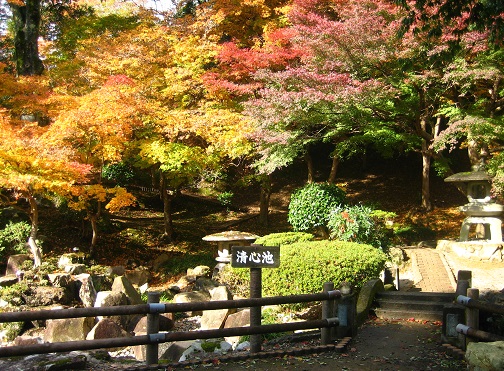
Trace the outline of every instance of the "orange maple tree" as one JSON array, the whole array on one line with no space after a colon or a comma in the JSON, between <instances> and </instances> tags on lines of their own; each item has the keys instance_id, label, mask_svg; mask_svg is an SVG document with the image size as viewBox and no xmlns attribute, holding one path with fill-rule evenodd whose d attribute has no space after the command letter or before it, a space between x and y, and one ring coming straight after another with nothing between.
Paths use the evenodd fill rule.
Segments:
<instances>
[{"instance_id":1,"label":"orange maple tree","mask_svg":"<svg viewBox=\"0 0 504 371\"><path fill-rule=\"evenodd\" d=\"M42 262L42 252L37 242L37 237L39 225L39 218L38 201L42 198L49 198L56 195L65 197L70 194L72 187L76 184L85 181L90 167L70 160L68 152L63 148L49 147L44 140L43 129L39 127L37 123L13 124L7 111L3 110L0 114L0 183L3 188L11 192L14 197L26 199L30 206L31 230L28 243L34 258L34 265L39 266Z\"/></svg>"},{"instance_id":2,"label":"orange maple tree","mask_svg":"<svg viewBox=\"0 0 504 371\"><path fill-rule=\"evenodd\" d=\"M98 239L98 221L102 214L102 205L105 204L105 208L112 212L135 203L134 196L121 187L107 188L102 183L102 175L103 167L107 164L119 162L132 137L134 130L142 126L142 100L137 94L134 81L123 75L118 75L110 77L100 89L93 90L88 95L74 98L74 108L61 112L49 129L47 138L53 141L57 146L66 147L71 151L74 160L92 167L91 175L89 182L72 188L69 206L77 210L84 211L91 224L93 232L89 255L93 255Z\"/></svg>"}]
</instances>

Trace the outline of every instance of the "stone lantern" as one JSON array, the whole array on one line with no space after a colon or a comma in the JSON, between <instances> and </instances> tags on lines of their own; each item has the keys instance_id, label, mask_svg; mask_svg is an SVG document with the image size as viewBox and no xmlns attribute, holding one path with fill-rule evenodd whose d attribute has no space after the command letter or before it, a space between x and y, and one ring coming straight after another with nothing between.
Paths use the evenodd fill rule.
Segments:
<instances>
[{"instance_id":1,"label":"stone lantern","mask_svg":"<svg viewBox=\"0 0 504 371\"><path fill-rule=\"evenodd\" d=\"M457 173L445 179L446 182L462 183L466 188L467 198L469 202L458 208L467 215L462 224L460 233L459 242L469 241L469 235L471 226L476 225L477 239L481 239L494 243L502 243L502 222L499 217L504 210L504 206L493 202L491 198L491 177L485 172L481 166L477 166L470 172Z\"/></svg>"}]
</instances>

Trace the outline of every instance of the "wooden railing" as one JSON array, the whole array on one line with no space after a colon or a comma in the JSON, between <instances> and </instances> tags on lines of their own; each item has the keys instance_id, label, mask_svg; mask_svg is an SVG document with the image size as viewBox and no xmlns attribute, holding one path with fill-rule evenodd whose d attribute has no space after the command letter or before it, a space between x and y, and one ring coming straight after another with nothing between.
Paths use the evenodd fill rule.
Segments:
<instances>
[{"instance_id":1,"label":"wooden railing","mask_svg":"<svg viewBox=\"0 0 504 371\"><path fill-rule=\"evenodd\" d=\"M339 325L339 320L335 316L336 300L342 296L339 290L332 290L332 283L326 283L322 293L232 300L185 303L159 303L159 293L153 292L149 293L147 304L106 307L80 308L0 313L0 322L15 322L54 319L141 314L147 314L147 334L125 338L115 338L47 343L33 345L0 347L0 357L22 356L47 353L122 347L140 345L146 345L146 364L158 364L158 343L186 340L207 339L234 336L252 335L321 328L321 341L324 346L334 339L332 328ZM262 306L310 302L323 301L322 319L289 323L184 332L173 332L159 333L159 314L164 313L170 313L237 308L256 308Z\"/></svg>"}]
</instances>

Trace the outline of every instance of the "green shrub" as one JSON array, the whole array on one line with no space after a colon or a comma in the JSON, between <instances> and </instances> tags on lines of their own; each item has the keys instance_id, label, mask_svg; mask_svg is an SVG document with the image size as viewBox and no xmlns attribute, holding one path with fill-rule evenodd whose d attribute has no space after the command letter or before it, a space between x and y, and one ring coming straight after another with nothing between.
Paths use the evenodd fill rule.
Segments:
<instances>
[{"instance_id":1,"label":"green shrub","mask_svg":"<svg viewBox=\"0 0 504 371\"><path fill-rule=\"evenodd\" d=\"M234 198L234 193L230 191L224 191L226 192L222 192L217 195L217 199L221 205L227 208L231 207L233 196Z\"/></svg>"},{"instance_id":2,"label":"green shrub","mask_svg":"<svg viewBox=\"0 0 504 371\"><path fill-rule=\"evenodd\" d=\"M22 221L24 222L15 222L17 223L10 222L6 225L4 229L0 230L0 260L4 260L8 255L22 253L26 252L25 244L29 236L31 231L31 227L29 223Z\"/></svg>"},{"instance_id":3,"label":"green shrub","mask_svg":"<svg viewBox=\"0 0 504 371\"><path fill-rule=\"evenodd\" d=\"M330 211L336 207L345 203L346 199L345 191L333 184L325 183L311 183L297 190L292 194L288 209L288 221L292 226L295 231L310 232L320 230L327 235L327 224L329 220Z\"/></svg>"},{"instance_id":4,"label":"green shrub","mask_svg":"<svg viewBox=\"0 0 504 371\"><path fill-rule=\"evenodd\" d=\"M254 243L266 246L281 246L291 244L298 242L303 242L310 241L314 239L314 235L309 233L301 232L285 232L281 233L274 233L263 236L258 238Z\"/></svg>"},{"instance_id":5,"label":"green shrub","mask_svg":"<svg viewBox=\"0 0 504 371\"><path fill-rule=\"evenodd\" d=\"M370 207L362 205L354 206L340 206L332 210L328 224L329 231L331 239L345 241L349 241L372 245L377 248L386 249L389 243L386 229L384 223L377 218L376 219L374 210Z\"/></svg>"},{"instance_id":6,"label":"green shrub","mask_svg":"<svg viewBox=\"0 0 504 371\"><path fill-rule=\"evenodd\" d=\"M350 242L322 240L297 243L280 247L280 268L262 269L263 296L280 296L320 292L325 282L332 281L337 288L343 281L349 282L354 288L360 288L362 284L371 278L378 277L384 267L387 257L382 251L371 246ZM235 293L248 297L248 290L250 275L249 270L229 267L225 268L219 279L229 285ZM293 309L299 309L307 305L302 303L293 306Z\"/></svg>"},{"instance_id":7,"label":"green shrub","mask_svg":"<svg viewBox=\"0 0 504 371\"><path fill-rule=\"evenodd\" d=\"M103 178L111 181L115 181L118 185L123 186L129 185L135 177L134 169L129 165L121 162L122 163L118 163L108 164L103 167L102 174Z\"/></svg>"}]
</instances>

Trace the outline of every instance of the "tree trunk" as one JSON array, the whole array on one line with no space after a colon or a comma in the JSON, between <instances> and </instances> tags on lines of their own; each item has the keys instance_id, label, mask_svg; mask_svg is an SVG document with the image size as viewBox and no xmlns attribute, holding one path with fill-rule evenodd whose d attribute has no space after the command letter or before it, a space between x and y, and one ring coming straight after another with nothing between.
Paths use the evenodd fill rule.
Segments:
<instances>
[{"instance_id":1,"label":"tree trunk","mask_svg":"<svg viewBox=\"0 0 504 371\"><path fill-rule=\"evenodd\" d=\"M271 175L267 174L261 175L260 206L260 210L259 221L262 226L267 227L269 223L268 217L269 215L269 206L271 194Z\"/></svg>"},{"instance_id":2,"label":"tree trunk","mask_svg":"<svg viewBox=\"0 0 504 371\"><path fill-rule=\"evenodd\" d=\"M31 218L31 230L30 235L28 239L28 244L33 255L34 261L34 267L39 267L42 262L42 254L40 249L36 242L38 233L38 206L35 199L32 195L28 195L27 198L29 202L30 206Z\"/></svg>"},{"instance_id":3,"label":"tree trunk","mask_svg":"<svg viewBox=\"0 0 504 371\"><path fill-rule=\"evenodd\" d=\"M89 253L90 257L94 257L95 248L97 244L98 238L98 219L97 215L89 215L89 218L92 229L92 237L90 249Z\"/></svg>"},{"instance_id":4,"label":"tree trunk","mask_svg":"<svg viewBox=\"0 0 504 371\"><path fill-rule=\"evenodd\" d=\"M428 143L424 140L422 142L422 179L421 204L422 208L426 211L432 211L432 206L430 198L430 168L432 155L431 154L428 147Z\"/></svg>"},{"instance_id":5,"label":"tree trunk","mask_svg":"<svg viewBox=\"0 0 504 371\"><path fill-rule=\"evenodd\" d=\"M335 183L336 179L337 171L340 163L340 159L338 156L334 155L332 158L332 161L331 168L328 180L328 183L333 184Z\"/></svg>"},{"instance_id":6,"label":"tree trunk","mask_svg":"<svg viewBox=\"0 0 504 371\"><path fill-rule=\"evenodd\" d=\"M39 31L41 18L40 5L40 0L25 0L24 5L20 2L8 2L11 8L14 32L14 54L16 63L16 67L18 75L38 75L42 74L44 67L39 55L38 46Z\"/></svg>"},{"instance_id":7,"label":"tree trunk","mask_svg":"<svg viewBox=\"0 0 504 371\"><path fill-rule=\"evenodd\" d=\"M307 166L308 173L307 180L308 183L313 183L314 181L314 173L313 160L311 156L308 151L307 151L304 156L305 161Z\"/></svg>"},{"instance_id":8,"label":"tree trunk","mask_svg":"<svg viewBox=\"0 0 504 371\"><path fill-rule=\"evenodd\" d=\"M164 223L164 237L171 241L173 238L173 233L172 206L172 202L173 196L169 192L166 185L166 179L162 173L160 176L160 188L161 196L163 201Z\"/></svg>"}]
</instances>

